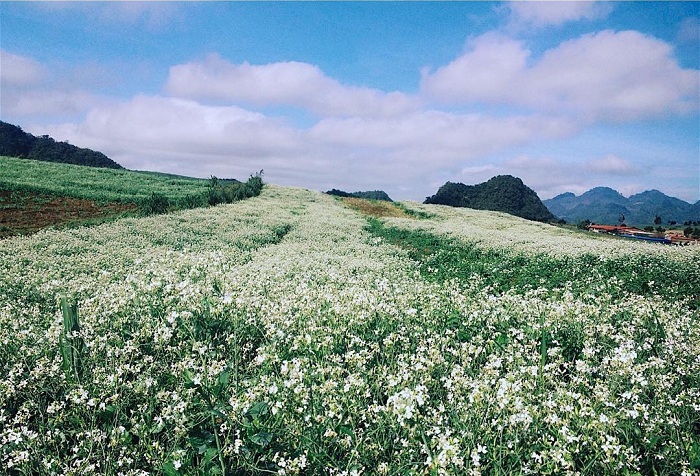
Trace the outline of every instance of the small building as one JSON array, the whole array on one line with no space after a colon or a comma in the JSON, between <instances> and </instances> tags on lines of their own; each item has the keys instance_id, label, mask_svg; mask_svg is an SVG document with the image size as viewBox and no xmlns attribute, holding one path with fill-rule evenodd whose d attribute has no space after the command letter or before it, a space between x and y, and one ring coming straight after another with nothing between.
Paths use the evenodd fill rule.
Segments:
<instances>
[{"instance_id":1,"label":"small building","mask_svg":"<svg viewBox=\"0 0 700 476\"><path fill-rule=\"evenodd\" d=\"M610 234L626 238L648 241L669 244L672 242L669 238L655 234L655 233L628 226L620 225L598 225L592 224L588 226L588 230L593 232Z\"/></svg>"},{"instance_id":2,"label":"small building","mask_svg":"<svg viewBox=\"0 0 700 476\"><path fill-rule=\"evenodd\" d=\"M634 228L621 225L622 226L614 225L602 225L590 224L588 226L588 230L593 232L602 233L617 234L622 233L626 233L630 230L634 230Z\"/></svg>"}]
</instances>

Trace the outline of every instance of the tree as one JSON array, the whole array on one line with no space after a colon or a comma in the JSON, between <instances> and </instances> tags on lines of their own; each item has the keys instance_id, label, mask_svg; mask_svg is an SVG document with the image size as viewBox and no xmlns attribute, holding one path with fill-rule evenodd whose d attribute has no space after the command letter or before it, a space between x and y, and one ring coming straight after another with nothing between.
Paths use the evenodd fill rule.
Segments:
<instances>
[{"instance_id":1,"label":"tree","mask_svg":"<svg viewBox=\"0 0 700 476\"><path fill-rule=\"evenodd\" d=\"M658 215L656 215L654 220L654 224L656 225L660 225L662 222L662 218Z\"/></svg>"}]
</instances>

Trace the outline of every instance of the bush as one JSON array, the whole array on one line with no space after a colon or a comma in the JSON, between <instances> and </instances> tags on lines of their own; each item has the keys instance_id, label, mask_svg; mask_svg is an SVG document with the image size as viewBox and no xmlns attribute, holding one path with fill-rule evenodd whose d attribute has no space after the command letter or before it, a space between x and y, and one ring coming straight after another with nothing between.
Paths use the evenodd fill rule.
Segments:
<instances>
[{"instance_id":1,"label":"bush","mask_svg":"<svg viewBox=\"0 0 700 476\"><path fill-rule=\"evenodd\" d=\"M206 194L194 194L179 198L176 202L176 209L190 209L202 207L206 206L208 202L208 198Z\"/></svg>"},{"instance_id":2,"label":"bush","mask_svg":"<svg viewBox=\"0 0 700 476\"><path fill-rule=\"evenodd\" d=\"M209 189L208 203L213 206L222 203L231 203L259 195L263 187L264 183L262 179L263 172L262 170L256 174L251 175L249 179L244 183L237 181L221 180L213 176L211 177L208 185Z\"/></svg>"},{"instance_id":3,"label":"bush","mask_svg":"<svg viewBox=\"0 0 700 476\"><path fill-rule=\"evenodd\" d=\"M170 206L170 202L168 198L164 195L156 192L152 192L150 196L143 201L140 206L141 213L144 215L151 215L162 214L167 212Z\"/></svg>"}]
</instances>

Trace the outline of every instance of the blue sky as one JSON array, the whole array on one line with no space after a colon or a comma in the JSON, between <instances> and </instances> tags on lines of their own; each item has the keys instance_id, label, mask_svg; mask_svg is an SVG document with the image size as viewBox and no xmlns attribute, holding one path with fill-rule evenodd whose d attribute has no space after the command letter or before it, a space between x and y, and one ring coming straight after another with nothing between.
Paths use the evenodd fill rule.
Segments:
<instances>
[{"instance_id":1,"label":"blue sky","mask_svg":"<svg viewBox=\"0 0 700 476\"><path fill-rule=\"evenodd\" d=\"M700 196L700 2L10 2L0 2L0 117L29 131L102 151L128 168L161 171L196 176L245 177L263 168L268 182L314 189L386 190L393 198L423 200L447 180L475 184L499 174L517 175L544 199L569 190L578 194L596 186L610 186L628 195L653 188L694 203Z\"/></svg>"}]
</instances>

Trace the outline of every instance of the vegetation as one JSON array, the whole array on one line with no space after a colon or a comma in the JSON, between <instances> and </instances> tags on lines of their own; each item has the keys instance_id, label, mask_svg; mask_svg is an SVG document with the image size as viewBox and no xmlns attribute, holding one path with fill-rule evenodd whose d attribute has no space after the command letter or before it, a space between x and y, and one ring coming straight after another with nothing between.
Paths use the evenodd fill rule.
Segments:
<instances>
[{"instance_id":1,"label":"vegetation","mask_svg":"<svg viewBox=\"0 0 700 476\"><path fill-rule=\"evenodd\" d=\"M0 156L8 156L43 161L64 163L87 166L119 169L123 167L102 153L85 148L80 148L64 142L58 142L46 135L37 137L25 132L19 127L0 121Z\"/></svg>"},{"instance_id":2,"label":"vegetation","mask_svg":"<svg viewBox=\"0 0 700 476\"><path fill-rule=\"evenodd\" d=\"M333 189L326 192L326 194L335 196L344 197L351 197L363 199L382 201L393 202L386 192L380 190L372 191L348 192L340 191L342 190Z\"/></svg>"},{"instance_id":3,"label":"vegetation","mask_svg":"<svg viewBox=\"0 0 700 476\"><path fill-rule=\"evenodd\" d=\"M667 266L667 256L653 253L628 255L609 259L601 262L594 254L584 254L572 256L554 256L544 253L527 254L508 249L489 249L472 242L432 234L422 230L410 230L394 227L387 227L380 220L370 219L367 229L372 235L380 237L407 250L410 257L420 263L420 270L427 279L445 282L456 279L466 283L478 276L482 283L489 288L501 293L511 290L527 291L536 286L545 286L551 289L565 287L577 295L587 291L591 280L621 280L619 292L647 296L661 295L669 301L686 300L691 309L700 309L700 294L697 294L700 272L695 262L679 262L673 267ZM646 269L644 273L638 274L637 269ZM652 283L667 283L657 287Z\"/></svg>"},{"instance_id":4,"label":"vegetation","mask_svg":"<svg viewBox=\"0 0 700 476\"><path fill-rule=\"evenodd\" d=\"M425 203L447 205L455 207L464 207L482 210L500 211L531 220L544 222L555 221L556 217L549 212L532 189L524 185L519 178L505 175L495 177L484 183L472 186L456 183L448 182L441 186L435 195L426 198Z\"/></svg>"},{"instance_id":5,"label":"vegetation","mask_svg":"<svg viewBox=\"0 0 700 476\"><path fill-rule=\"evenodd\" d=\"M384 201L363 199L352 197L345 197L341 199L345 205L366 215L374 217L399 217L404 218L411 217L407 209L394 202L388 202Z\"/></svg>"},{"instance_id":6,"label":"vegetation","mask_svg":"<svg viewBox=\"0 0 700 476\"><path fill-rule=\"evenodd\" d=\"M95 224L126 216L160 214L177 210L204 207L221 203L228 203L258 195L263 187L262 172L251 176L245 184L232 179L220 180L214 177L208 180L158 173L85 167L67 164L55 164L18 158L0 157L0 209L4 212L0 216L0 237L31 233L50 226L59 227Z\"/></svg>"},{"instance_id":7,"label":"vegetation","mask_svg":"<svg viewBox=\"0 0 700 476\"><path fill-rule=\"evenodd\" d=\"M259 195L263 186L263 170L251 176L245 184L235 180L221 180L213 176L209 180L209 188L208 201L209 205L217 205L223 203L230 203Z\"/></svg>"},{"instance_id":8,"label":"vegetation","mask_svg":"<svg viewBox=\"0 0 700 476\"><path fill-rule=\"evenodd\" d=\"M208 180L146 172L131 171L123 169L113 169L85 167L75 165L32 161L20 158L0 157L0 188L7 190L18 190L104 202L138 203L150 198L152 193L164 195L179 208L194 208L178 205L194 202L199 206L206 203L208 192Z\"/></svg>"},{"instance_id":9,"label":"vegetation","mask_svg":"<svg viewBox=\"0 0 700 476\"><path fill-rule=\"evenodd\" d=\"M143 218L130 218L88 229L52 231L0 242L0 411L0 465L7 474L202 475L445 475L449 474L692 475L700 471L700 332L697 305L700 249L611 240L488 211L409 204L403 205L431 218L395 217L372 219L323 194L267 185L259 196L236 203Z\"/></svg>"}]
</instances>

